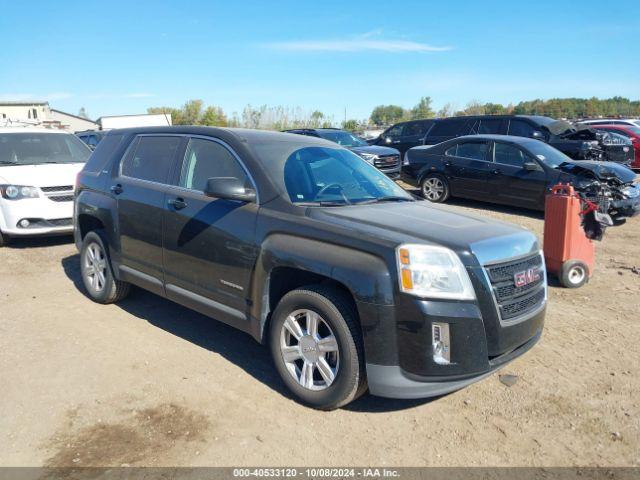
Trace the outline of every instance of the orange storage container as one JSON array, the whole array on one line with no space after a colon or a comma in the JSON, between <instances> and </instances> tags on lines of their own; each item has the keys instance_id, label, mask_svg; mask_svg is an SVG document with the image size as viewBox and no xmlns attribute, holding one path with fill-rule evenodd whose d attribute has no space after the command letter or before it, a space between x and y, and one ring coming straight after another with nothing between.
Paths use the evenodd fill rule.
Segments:
<instances>
[{"instance_id":1,"label":"orange storage container","mask_svg":"<svg viewBox=\"0 0 640 480\"><path fill-rule=\"evenodd\" d=\"M544 252L547 270L556 275L563 286L570 288L578 288L588 281L593 272L595 257L595 247L592 241L587 238L582 227L582 203L572 186L559 184L553 187L551 193L545 198Z\"/></svg>"}]
</instances>

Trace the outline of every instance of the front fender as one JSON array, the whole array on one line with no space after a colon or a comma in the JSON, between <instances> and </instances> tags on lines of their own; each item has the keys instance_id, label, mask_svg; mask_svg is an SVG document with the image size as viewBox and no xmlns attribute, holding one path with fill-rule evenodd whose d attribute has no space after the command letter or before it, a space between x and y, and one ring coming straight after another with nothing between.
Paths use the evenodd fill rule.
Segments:
<instances>
[{"instance_id":1,"label":"front fender","mask_svg":"<svg viewBox=\"0 0 640 480\"><path fill-rule=\"evenodd\" d=\"M367 322L377 320L370 317L378 308L386 311L388 306L393 306L395 280L384 260L372 254L351 248L301 237L274 233L265 239L257 262L252 285L253 298L252 303L254 310L252 316L259 321L259 331L255 333L257 338L264 339L265 326L270 313L269 296L269 284L271 272L277 267L287 267L327 277L345 286L352 295L356 303L364 332Z\"/></svg>"}]
</instances>

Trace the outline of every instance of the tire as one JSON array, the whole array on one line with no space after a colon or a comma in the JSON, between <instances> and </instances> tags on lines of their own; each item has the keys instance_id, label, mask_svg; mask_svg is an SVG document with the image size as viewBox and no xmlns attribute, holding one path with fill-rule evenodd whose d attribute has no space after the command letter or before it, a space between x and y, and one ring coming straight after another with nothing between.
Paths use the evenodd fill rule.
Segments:
<instances>
[{"instance_id":1,"label":"tire","mask_svg":"<svg viewBox=\"0 0 640 480\"><path fill-rule=\"evenodd\" d=\"M107 247L107 243L104 238L104 234L100 230L89 232L83 240L80 252L81 274L82 280L89 297L97 303L108 304L117 302L125 298L130 293L130 284L126 282L116 280L113 274Z\"/></svg>"},{"instance_id":2,"label":"tire","mask_svg":"<svg viewBox=\"0 0 640 480\"><path fill-rule=\"evenodd\" d=\"M559 281L566 288L579 288L589 281L589 270L586 264L578 260L568 260L562 264Z\"/></svg>"},{"instance_id":3,"label":"tire","mask_svg":"<svg viewBox=\"0 0 640 480\"><path fill-rule=\"evenodd\" d=\"M284 383L300 402L319 410L332 410L348 404L367 390L362 339L356 312L347 296L337 289L321 285L312 285L291 291L280 300L272 316L269 335L269 341L274 364ZM316 333L309 331L309 315L318 314ZM285 351L289 352L288 362L285 359ZM298 328L292 328L292 318ZM296 329L299 339L292 334ZM331 333L336 341L331 341Z\"/></svg>"},{"instance_id":4,"label":"tire","mask_svg":"<svg viewBox=\"0 0 640 480\"><path fill-rule=\"evenodd\" d=\"M434 203L444 203L450 196L450 188L447 179L441 175L437 174L430 174L422 180L420 187L420 192L423 198Z\"/></svg>"},{"instance_id":5,"label":"tire","mask_svg":"<svg viewBox=\"0 0 640 480\"><path fill-rule=\"evenodd\" d=\"M9 244L9 237L5 234L3 234L0 230L0 248Z\"/></svg>"}]
</instances>

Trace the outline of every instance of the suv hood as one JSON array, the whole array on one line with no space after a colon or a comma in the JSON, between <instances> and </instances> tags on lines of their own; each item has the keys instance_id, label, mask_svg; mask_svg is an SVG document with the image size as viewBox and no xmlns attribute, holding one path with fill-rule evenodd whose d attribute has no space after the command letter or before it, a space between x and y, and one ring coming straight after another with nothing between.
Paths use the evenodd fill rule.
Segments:
<instances>
[{"instance_id":1,"label":"suv hood","mask_svg":"<svg viewBox=\"0 0 640 480\"><path fill-rule=\"evenodd\" d=\"M75 184L76 176L84 167L84 163L73 163L69 164L51 164L29 165L0 165L0 183L39 187L48 186L66 186Z\"/></svg>"},{"instance_id":2,"label":"suv hood","mask_svg":"<svg viewBox=\"0 0 640 480\"><path fill-rule=\"evenodd\" d=\"M594 174L598 180L606 181L614 178L624 184L631 183L635 180L636 174L630 169L620 164L614 162L586 161L566 162L557 167L564 172L576 175L584 174L586 172L590 172Z\"/></svg>"},{"instance_id":3,"label":"suv hood","mask_svg":"<svg viewBox=\"0 0 640 480\"><path fill-rule=\"evenodd\" d=\"M521 228L511 224L464 213L447 206L434 205L426 201L417 201L402 203L384 203L368 205L310 209L309 217L340 225L352 231L359 237L365 239L372 236L388 241L396 246L402 243L423 243L441 245L456 251L461 257L463 263L470 264L468 253L473 252L481 263L486 263L535 252L539 249L535 235Z\"/></svg>"},{"instance_id":4,"label":"suv hood","mask_svg":"<svg viewBox=\"0 0 640 480\"><path fill-rule=\"evenodd\" d=\"M398 150L390 147L372 145L368 146L352 147L348 149L357 153L366 153L378 155L399 155L400 153Z\"/></svg>"}]
</instances>

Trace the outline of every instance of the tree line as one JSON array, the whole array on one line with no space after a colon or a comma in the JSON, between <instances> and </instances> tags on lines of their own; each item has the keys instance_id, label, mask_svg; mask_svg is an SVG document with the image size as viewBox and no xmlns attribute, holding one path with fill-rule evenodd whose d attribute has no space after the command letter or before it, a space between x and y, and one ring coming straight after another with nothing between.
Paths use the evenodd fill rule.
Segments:
<instances>
[{"instance_id":1,"label":"tree line","mask_svg":"<svg viewBox=\"0 0 640 480\"><path fill-rule=\"evenodd\" d=\"M412 109L406 109L398 105L381 105L374 108L370 117L371 123L378 126L389 125L402 121L426 118L439 118L469 115L493 115L508 114L541 115L556 118L574 119L596 117L640 117L640 101L632 101L627 98L619 97L613 97L608 99L588 98L555 98L546 100L538 99L530 101L522 101L515 105L511 104L505 106L497 103L484 103L474 100L468 102L464 108L458 109L453 103L447 103L439 111L434 111L431 107L432 101L431 97L423 97Z\"/></svg>"},{"instance_id":2,"label":"tree line","mask_svg":"<svg viewBox=\"0 0 640 480\"><path fill-rule=\"evenodd\" d=\"M239 127L278 130L298 128L323 128L340 126L345 129L353 131L367 125L384 126L407 120L469 115L528 114L571 119L595 117L640 117L640 101L634 101L621 97L613 97L608 99L588 98L557 98L545 100L539 99L506 105L495 103L485 103L475 100L470 101L461 110L451 103L445 104L440 110L434 110L431 97L426 96L421 98L415 106L408 109L398 105L380 105L375 107L368 118L363 120L349 119L338 123L330 116L319 110L305 110L299 107L273 106L264 105L256 107L248 105L241 111L227 115L221 107L213 105L206 106L202 100L189 100L180 107L153 107L146 109L149 114L170 113L173 125L195 125Z\"/></svg>"}]
</instances>

